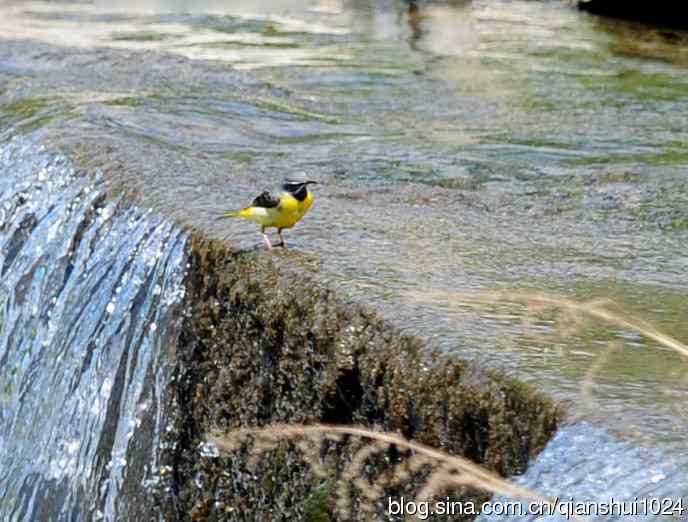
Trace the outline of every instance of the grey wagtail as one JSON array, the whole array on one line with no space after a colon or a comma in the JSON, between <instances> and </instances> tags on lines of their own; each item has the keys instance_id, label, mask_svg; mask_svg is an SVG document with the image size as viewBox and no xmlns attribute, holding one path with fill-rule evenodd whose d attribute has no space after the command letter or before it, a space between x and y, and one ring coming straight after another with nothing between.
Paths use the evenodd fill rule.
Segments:
<instances>
[{"instance_id":1,"label":"grey wagtail","mask_svg":"<svg viewBox=\"0 0 688 522\"><path fill-rule=\"evenodd\" d=\"M255 198L249 207L236 211L231 211L221 215L222 218L239 217L248 219L261 225L261 232L268 247L279 246L286 247L286 243L282 235L282 230L291 228L304 217L311 207L314 199L314 193L309 189L309 185L318 183L306 178L305 174L298 174L284 179L281 193L275 194L265 191ZM266 233L266 228L276 227L281 242L273 245Z\"/></svg>"}]
</instances>

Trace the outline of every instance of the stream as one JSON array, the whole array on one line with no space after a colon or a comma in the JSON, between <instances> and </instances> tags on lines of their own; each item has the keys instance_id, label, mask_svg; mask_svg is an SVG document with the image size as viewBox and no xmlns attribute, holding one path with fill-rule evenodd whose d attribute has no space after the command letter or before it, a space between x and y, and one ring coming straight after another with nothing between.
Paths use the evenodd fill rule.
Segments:
<instances>
[{"instance_id":1,"label":"stream","mask_svg":"<svg viewBox=\"0 0 688 522\"><path fill-rule=\"evenodd\" d=\"M166 352L178 332L184 280L186 230L197 230L241 248L260 248L262 239L253 223L216 220L220 212L241 207L289 173L303 171L320 182L313 211L285 236L291 249L275 252L351 300L368 305L402 329L428 340L433 346L516 377L568 404L572 418L520 480L546 495L584 498L687 497L688 381L682 356L623 327L595 322L569 332L552 316L492 303L475 308L466 297L486 291L516 289L550 293L578 300L611 299L622 309L684 342L688 339L688 255L688 33L588 15L562 3L496 0L409 5L391 0L240 2L164 0L81 3L36 0L0 3L0 519L10 521L113 519L119 511L135 509L136 490L156 466L155 446L165 422L161 396L168 374Z\"/></svg>"}]
</instances>

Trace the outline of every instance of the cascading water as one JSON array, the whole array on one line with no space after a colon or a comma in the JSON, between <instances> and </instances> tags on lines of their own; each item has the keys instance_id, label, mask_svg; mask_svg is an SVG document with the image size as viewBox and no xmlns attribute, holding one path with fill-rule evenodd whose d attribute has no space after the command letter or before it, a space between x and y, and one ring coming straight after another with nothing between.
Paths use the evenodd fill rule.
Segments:
<instances>
[{"instance_id":1,"label":"cascading water","mask_svg":"<svg viewBox=\"0 0 688 522\"><path fill-rule=\"evenodd\" d=\"M500 522L524 520L540 520L561 521L579 519L606 521L639 520L684 520L688 510L686 460L684 455L669 454L649 448L640 448L620 441L587 422L580 422L561 429L523 475L516 482L554 502L549 513L530 509L529 502L519 502L502 497L491 500L494 511L488 515L484 514L477 519L481 522Z\"/></svg>"},{"instance_id":2,"label":"cascading water","mask_svg":"<svg viewBox=\"0 0 688 522\"><path fill-rule=\"evenodd\" d=\"M163 399L170 357L163 357L172 348L178 332L185 268L185 234L156 214L106 199L98 184L79 175L63 156L50 153L28 138L16 138L1 145L0 150L0 521L21 521L142 519L147 505L137 499L147 478L154 476L156 451L164 424Z\"/></svg>"}]
</instances>

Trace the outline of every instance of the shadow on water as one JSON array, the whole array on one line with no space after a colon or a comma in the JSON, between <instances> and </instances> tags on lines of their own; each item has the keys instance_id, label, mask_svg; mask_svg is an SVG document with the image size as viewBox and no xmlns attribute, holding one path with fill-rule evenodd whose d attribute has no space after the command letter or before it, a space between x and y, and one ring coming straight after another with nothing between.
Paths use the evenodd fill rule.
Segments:
<instances>
[{"instance_id":1,"label":"shadow on water","mask_svg":"<svg viewBox=\"0 0 688 522\"><path fill-rule=\"evenodd\" d=\"M657 60L682 66L688 65L688 31L658 27L650 27L644 24L629 22L621 22L617 20L603 17L596 17L592 19L595 28L608 33L611 37L609 47L612 52L619 55L650 60Z\"/></svg>"}]
</instances>

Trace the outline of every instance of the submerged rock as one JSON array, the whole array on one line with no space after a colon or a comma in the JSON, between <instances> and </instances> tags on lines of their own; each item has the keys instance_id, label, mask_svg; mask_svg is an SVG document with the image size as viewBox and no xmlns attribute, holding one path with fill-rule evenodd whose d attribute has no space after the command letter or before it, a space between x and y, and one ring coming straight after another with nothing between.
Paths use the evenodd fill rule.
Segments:
<instances>
[{"instance_id":1,"label":"submerged rock","mask_svg":"<svg viewBox=\"0 0 688 522\"><path fill-rule=\"evenodd\" d=\"M342 302L333 291L309 280L278 257L258 252L232 252L220 242L197 239L192 241L187 289L188 309L179 343L176 377L172 380L169 439L164 461L173 469L161 505L166 520L305 520L337 520L332 511L331 481L312 477L296 452L282 449L264 455L255 472L247 467L247 455L240 452L230 457L209 458L200 450L212 430L280 423L319 423L358 424L401 433L406 437L467 457L507 477L525 471L528 460L540 451L553 434L563 414L557 405L528 386L434 352L417 338L400 333L367 309ZM344 461L351 455L335 455L342 448L333 443L327 452ZM474 491L465 494L472 498L486 498Z\"/></svg>"}]
</instances>

